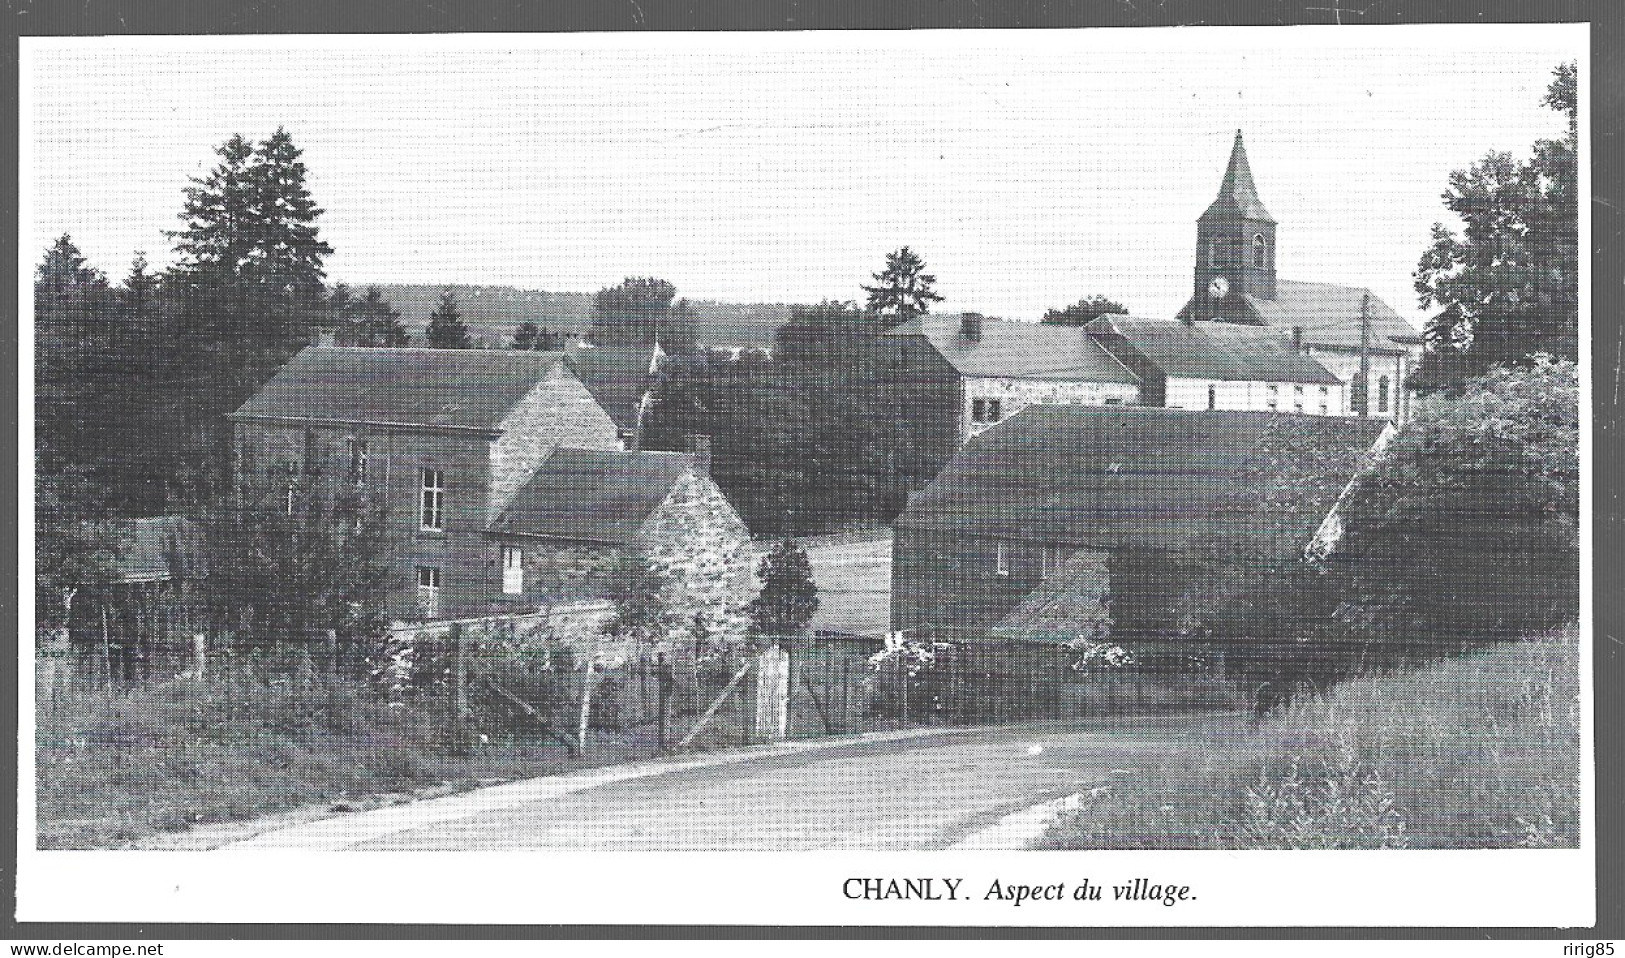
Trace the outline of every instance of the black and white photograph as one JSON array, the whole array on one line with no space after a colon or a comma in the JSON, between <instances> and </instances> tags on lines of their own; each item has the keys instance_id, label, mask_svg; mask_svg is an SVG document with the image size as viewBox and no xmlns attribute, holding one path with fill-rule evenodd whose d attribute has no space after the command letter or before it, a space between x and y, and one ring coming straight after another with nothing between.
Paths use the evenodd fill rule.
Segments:
<instances>
[{"instance_id":1,"label":"black and white photograph","mask_svg":"<svg viewBox=\"0 0 1625 958\"><path fill-rule=\"evenodd\" d=\"M20 244L23 513L19 912L50 920L704 922L1104 925L1585 925L1594 920L1590 581L1589 64L1583 23L1375 28L23 38L21 49Z\"/></svg>"}]
</instances>

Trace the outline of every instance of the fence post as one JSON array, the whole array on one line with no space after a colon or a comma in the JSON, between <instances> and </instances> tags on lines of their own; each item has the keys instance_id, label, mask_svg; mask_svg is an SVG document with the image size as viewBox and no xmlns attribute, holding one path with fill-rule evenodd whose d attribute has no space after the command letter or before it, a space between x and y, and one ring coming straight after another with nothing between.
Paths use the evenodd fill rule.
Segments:
<instances>
[{"instance_id":1,"label":"fence post","mask_svg":"<svg viewBox=\"0 0 1625 958\"><path fill-rule=\"evenodd\" d=\"M657 700L657 753L663 754L665 750L666 718L667 702L668 670L665 653L657 652L656 658L657 670L656 682Z\"/></svg>"}]
</instances>

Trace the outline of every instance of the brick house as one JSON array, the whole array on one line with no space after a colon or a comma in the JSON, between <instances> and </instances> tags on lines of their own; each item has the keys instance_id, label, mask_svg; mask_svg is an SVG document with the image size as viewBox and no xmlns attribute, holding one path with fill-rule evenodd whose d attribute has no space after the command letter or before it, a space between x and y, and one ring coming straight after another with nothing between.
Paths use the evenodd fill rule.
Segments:
<instances>
[{"instance_id":1,"label":"brick house","mask_svg":"<svg viewBox=\"0 0 1625 958\"><path fill-rule=\"evenodd\" d=\"M744 608L755 595L754 561L748 529L709 475L709 452L703 447L694 453L624 452L559 448L550 453L489 529L500 553L503 574L500 603L527 609L615 594L613 576L621 557L641 556L667 576L670 606L677 611L675 627L682 631L698 613L714 631L741 635L745 626Z\"/></svg>"},{"instance_id":2,"label":"brick house","mask_svg":"<svg viewBox=\"0 0 1625 958\"><path fill-rule=\"evenodd\" d=\"M1190 323L1105 314L1084 327L1103 348L1141 376L1143 405L1180 409L1277 411L1316 415L1347 415L1346 384L1313 357L1298 352L1269 330L1224 323Z\"/></svg>"},{"instance_id":3,"label":"brick house","mask_svg":"<svg viewBox=\"0 0 1625 958\"><path fill-rule=\"evenodd\" d=\"M616 425L557 352L310 347L302 350L233 415L238 483L251 506L271 507L308 483L356 483L385 504L390 516L392 557L399 573L387 601L388 615L407 620L480 614L502 590L496 547L485 532L551 451L560 446L616 452L622 448Z\"/></svg>"},{"instance_id":4,"label":"brick house","mask_svg":"<svg viewBox=\"0 0 1625 958\"><path fill-rule=\"evenodd\" d=\"M928 487L914 495L895 525L891 628L927 633L950 641L985 642L995 638L1010 616L1044 618L1028 599L1077 604L1076 588L1034 596L1041 586L1058 578L1085 582L1102 601L1126 587L1111 577L1132 556L1161 555L1167 581L1135 584L1134 589L1177 595L1183 573L1221 553L1240 563L1301 556L1330 517L1344 490L1389 426L1373 419L1259 412L1039 405L972 439Z\"/></svg>"},{"instance_id":5,"label":"brick house","mask_svg":"<svg viewBox=\"0 0 1625 958\"><path fill-rule=\"evenodd\" d=\"M1366 415L1401 422L1407 418L1411 400L1408 380L1422 358L1422 335L1367 289L1326 283L1279 280L1276 275L1276 223L1258 197L1239 129L1218 195L1198 220L1193 294L1177 316L1188 323L1202 320L1266 328L1325 366L1345 384L1351 412L1360 413L1355 381L1366 367Z\"/></svg>"}]
</instances>

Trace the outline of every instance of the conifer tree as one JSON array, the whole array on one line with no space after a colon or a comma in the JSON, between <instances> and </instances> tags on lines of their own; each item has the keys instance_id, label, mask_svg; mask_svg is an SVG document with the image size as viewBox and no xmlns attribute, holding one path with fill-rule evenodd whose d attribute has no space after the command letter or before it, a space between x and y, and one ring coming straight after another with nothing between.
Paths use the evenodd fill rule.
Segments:
<instances>
[{"instance_id":1,"label":"conifer tree","mask_svg":"<svg viewBox=\"0 0 1625 958\"><path fill-rule=\"evenodd\" d=\"M426 332L427 345L431 348L440 349L468 349L473 347L468 327L462 322L453 290L448 288L443 291L440 303L432 314Z\"/></svg>"},{"instance_id":2,"label":"conifer tree","mask_svg":"<svg viewBox=\"0 0 1625 958\"><path fill-rule=\"evenodd\" d=\"M943 297L934 291L935 276L924 272L925 262L915 253L905 246L887 255L885 270L871 275L877 281L875 286L861 286L868 295L867 305L870 310L887 318L890 327L928 313L931 303L942 301Z\"/></svg>"},{"instance_id":3,"label":"conifer tree","mask_svg":"<svg viewBox=\"0 0 1625 958\"><path fill-rule=\"evenodd\" d=\"M764 586L750 607L753 630L758 636L780 639L801 634L807 627L818 608L819 602L808 556L792 539L786 537L775 545L763 559L758 570Z\"/></svg>"}]
</instances>

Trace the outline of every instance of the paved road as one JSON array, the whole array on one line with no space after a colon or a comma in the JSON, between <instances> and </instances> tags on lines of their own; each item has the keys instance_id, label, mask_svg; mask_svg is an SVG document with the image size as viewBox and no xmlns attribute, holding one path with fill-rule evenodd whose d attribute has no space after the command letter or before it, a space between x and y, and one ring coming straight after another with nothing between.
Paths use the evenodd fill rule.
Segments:
<instances>
[{"instance_id":1,"label":"paved road","mask_svg":"<svg viewBox=\"0 0 1625 958\"><path fill-rule=\"evenodd\" d=\"M329 820L316 832L262 835L253 845L406 850L910 850L946 848L973 836L1003 833L989 827L1022 809L1086 791L1109 780L1113 769L1145 761L1146 752L1189 750L1194 739L1220 732L1234 719L1207 716L964 731L889 742L868 742L793 752L720 764L690 765L565 791L569 779L541 780L519 785L551 789L548 794L511 792L500 802L479 792L438 801L432 814L415 814L410 807Z\"/></svg>"}]
</instances>

